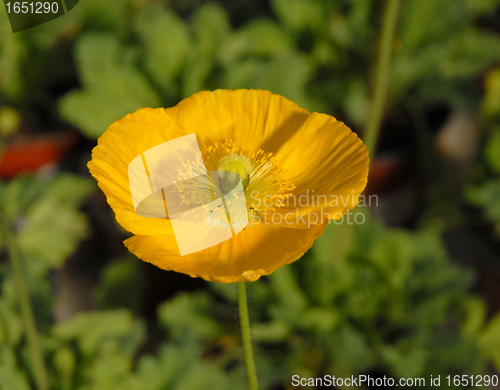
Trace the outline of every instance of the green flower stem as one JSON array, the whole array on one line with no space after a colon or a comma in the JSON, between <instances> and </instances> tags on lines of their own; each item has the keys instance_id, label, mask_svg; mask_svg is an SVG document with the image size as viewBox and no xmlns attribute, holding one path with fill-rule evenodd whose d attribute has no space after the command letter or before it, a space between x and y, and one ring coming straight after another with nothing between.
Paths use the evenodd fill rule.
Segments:
<instances>
[{"instance_id":1,"label":"green flower stem","mask_svg":"<svg viewBox=\"0 0 500 390\"><path fill-rule=\"evenodd\" d=\"M65 2L65 0L62 0L61 2L63 7L64 13L67 13L68 12L67 9Z\"/></svg>"},{"instance_id":2,"label":"green flower stem","mask_svg":"<svg viewBox=\"0 0 500 390\"><path fill-rule=\"evenodd\" d=\"M238 282L238 296L240 320L241 329L244 353L250 390L258 390L258 383L252 346L250 326L247 301L245 281Z\"/></svg>"},{"instance_id":3,"label":"green flower stem","mask_svg":"<svg viewBox=\"0 0 500 390\"><path fill-rule=\"evenodd\" d=\"M2 227L2 232L5 240L13 271L15 284L18 296L25 328L28 345L32 362L36 385L38 390L49 390L49 379L43 356L39 335L36 326L32 307L27 286L22 267L20 252L13 232L10 227L8 218L3 211L0 215Z\"/></svg>"},{"instance_id":4,"label":"green flower stem","mask_svg":"<svg viewBox=\"0 0 500 390\"><path fill-rule=\"evenodd\" d=\"M390 81L392 56L396 27L398 19L400 4L400 0L387 0L384 15L379 49L376 64L373 96L370 110L366 124L364 134L364 141L367 148L373 157L386 103Z\"/></svg>"}]
</instances>

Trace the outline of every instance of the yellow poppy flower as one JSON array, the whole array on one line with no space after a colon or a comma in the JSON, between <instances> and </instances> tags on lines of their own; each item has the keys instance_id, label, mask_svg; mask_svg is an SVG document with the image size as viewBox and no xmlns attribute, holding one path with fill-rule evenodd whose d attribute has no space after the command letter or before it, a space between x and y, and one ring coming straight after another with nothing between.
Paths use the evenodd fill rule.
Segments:
<instances>
[{"instance_id":1,"label":"yellow poppy flower","mask_svg":"<svg viewBox=\"0 0 500 390\"><path fill-rule=\"evenodd\" d=\"M283 265L297 260L308 250L330 220L340 218L356 205L359 195L366 185L368 169L368 151L359 138L344 124L325 114L311 113L279 95L260 90L219 90L199 92L183 100L175 107L164 109L142 108L113 123L99 139L88 165L91 173L98 182L115 214L118 222L134 235L125 241L126 247L141 259L166 270L171 270L224 283L239 281L253 281ZM202 166L209 172L219 172L222 185L228 172L236 173L244 192L248 222L231 238L196 252L182 255L176 240L176 232L166 206L163 218L150 218L137 212L131 190L129 167L133 161L155 146L195 133L203 161ZM228 190L237 182L229 178Z\"/></svg>"}]
</instances>

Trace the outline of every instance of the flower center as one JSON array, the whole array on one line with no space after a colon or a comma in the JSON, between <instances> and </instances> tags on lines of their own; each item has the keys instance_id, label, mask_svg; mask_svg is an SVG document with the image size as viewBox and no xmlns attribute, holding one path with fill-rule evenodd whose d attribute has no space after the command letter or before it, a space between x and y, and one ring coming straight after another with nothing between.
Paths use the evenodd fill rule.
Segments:
<instances>
[{"instance_id":1,"label":"flower center","mask_svg":"<svg viewBox=\"0 0 500 390\"><path fill-rule=\"evenodd\" d=\"M241 180L244 192L248 188L253 167L249 160L244 156L235 154L231 154L224 157L220 160L218 169L219 173L221 189L226 193L235 187L238 183L237 176L228 174L230 172L238 174Z\"/></svg>"},{"instance_id":2,"label":"flower center","mask_svg":"<svg viewBox=\"0 0 500 390\"><path fill-rule=\"evenodd\" d=\"M251 215L257 216L262 213L265 218L267 210L274 211L276 207L284 207L284 200L291 195L290 191L296 187L285 178L287 173L278 167L271 153L266 153L259 149L242 148L232 141L224 141L220 144L207 146L202 153L202 158L195 161L186 161L178 173L178 179L170 188L162 190L171 215L182 213L182 218L191 220L201 224L218 226L227 225L229 220L233 228L239 224L245 226ZM225 198L226 193L230 195L223 207L219 206L211 208L206 205L213 201L216 194L218 198ZM241 179L243 189L244 198L238 196L234 190ZM213 171L218 171L218 184L214 182ZM228 205L232 209L231 217L228 209Z\"/></svg>"},{"instance_id":3,"label":"flower center","mask_svg":"<svg viewBox=\"0 0 500 390\"><path fill-rule=\"evenodd\" d=\"M206 147L203 156L209 170L218 170L221 181L221 190L228 191L237 185L238 179L231 174L225 174L224 172L238 173L246 196L247 209L251 213L256 214L267 209L272 210L276 207L284 206L284 201L295 187L286 177L286 172L278 167L271 153L267 153L261 150L248 149L240 147L236 142L231 140Z\"/></svg>"}]
</instances>

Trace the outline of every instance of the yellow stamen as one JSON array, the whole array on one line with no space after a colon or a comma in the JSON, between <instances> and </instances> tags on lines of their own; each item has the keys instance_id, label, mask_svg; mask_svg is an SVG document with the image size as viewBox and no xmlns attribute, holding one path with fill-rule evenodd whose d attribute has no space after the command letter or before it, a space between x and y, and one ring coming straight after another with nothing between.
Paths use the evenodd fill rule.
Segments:
<instances>
[{"instance_id":1,"label":"yellow stamen","mask_svg":"<svg viewBox=\"0 0 500 390\"><path fill-rule=\"evenodd\" d=\"M284 206L284 200L292 194L290 192L296 187L285 178L286 172L278 167L273 157L273 153L267 153L260 149L256 150L252 149L248 150L241 147L235 142L231 140L225 140L219 145L211 145L205 148L204 159L207 163L207 168L210 167L219 171L237 173L240 177L246 195L248 211L253 214L267 210L274 211L276 207L280 207ZM236 183L227 182L228 191L232 189ZM222 174L221 180L225 174Z\"/></svg>"}]
</instances>

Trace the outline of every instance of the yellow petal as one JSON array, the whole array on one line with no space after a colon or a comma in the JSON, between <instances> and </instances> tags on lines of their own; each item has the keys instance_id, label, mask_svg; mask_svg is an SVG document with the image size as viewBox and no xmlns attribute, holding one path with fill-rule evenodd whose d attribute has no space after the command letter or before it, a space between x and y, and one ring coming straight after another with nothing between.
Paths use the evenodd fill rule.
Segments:
<instances>
[{"instance_id":1,"label":"yellow petal","mask_svg":"<svg viewBox=\"0 0 500 390\"><path fill-rule=\"evenodd\" d=\"M358 136L343 123L330 116L323 114L313 113L302 126L280 149L275 156L278 165L287 172L287 177L296 187L287 201L287 205L276 209L277 213L284 215L288 214L288 221L296 220L296 214L303 215L313 213L319 215L318 219L310 218L320 224L324 223L326 219L339 219L346 212L356 206L360 194L366 185L368 170L368 151ZM308 226L299 221L294 227L304 228Z\"/></svg>"},{"instance_id":2,"label":"yellow petal","mask_svg":"<svg viewBox=\"0 0 500 390\"><path fill-rule=\"evenodd\" d=\"M213 145L219 143L224 139L236 141L239 145L246 147L250 150L259 148L267 152L276 152L285 140L292 136L301 126L309 116L309 112L284 97L261 90L217 90L212 92L208 91L199 92L182 101L176 106L165 110L176 123L190 133L195 132L201 145Z\"/></svg>"},{"instance_id":3,"label":"yellow petal","mask_svg":"<svg viewBox=\"0 0 500 390\"><path fill-rule=\"evenodd\" d=\"M89 170L94 177L105 194L110 205L115 213L117 220L125 229L135 234L159 234L172 232L172 227L169 219L151 218L140 217L136 212L132 200L128 175L128 166L133 159L150 148L172 139L187 134L176 125L163 109L142 108L113 123L99 139L98 144L93 150L92 159L88 164Z\"/></svg>"},{"instance_id":4,"label":"yellow petal","mask_svg":"<svg viewBox=\"0 0 500 390\"><path fill-rule=\"evenodd\" d=\"M194 277L200 277L209 281L213 280L222 283L229 283L237 281L249 281L257 280L260 276L269 274L279 267L294 261L301 257L312 245L314 240L323 233L324 226L314 226L306 230L289 229L274 225L268 225L261 223L257 225L251 225L231 239L215 246L181 257L173 234L146 236L134 236L126 240L125 244L129 250L144 261L149 262L163 269L184 273Z\"/></svg>"}]
</instances>

